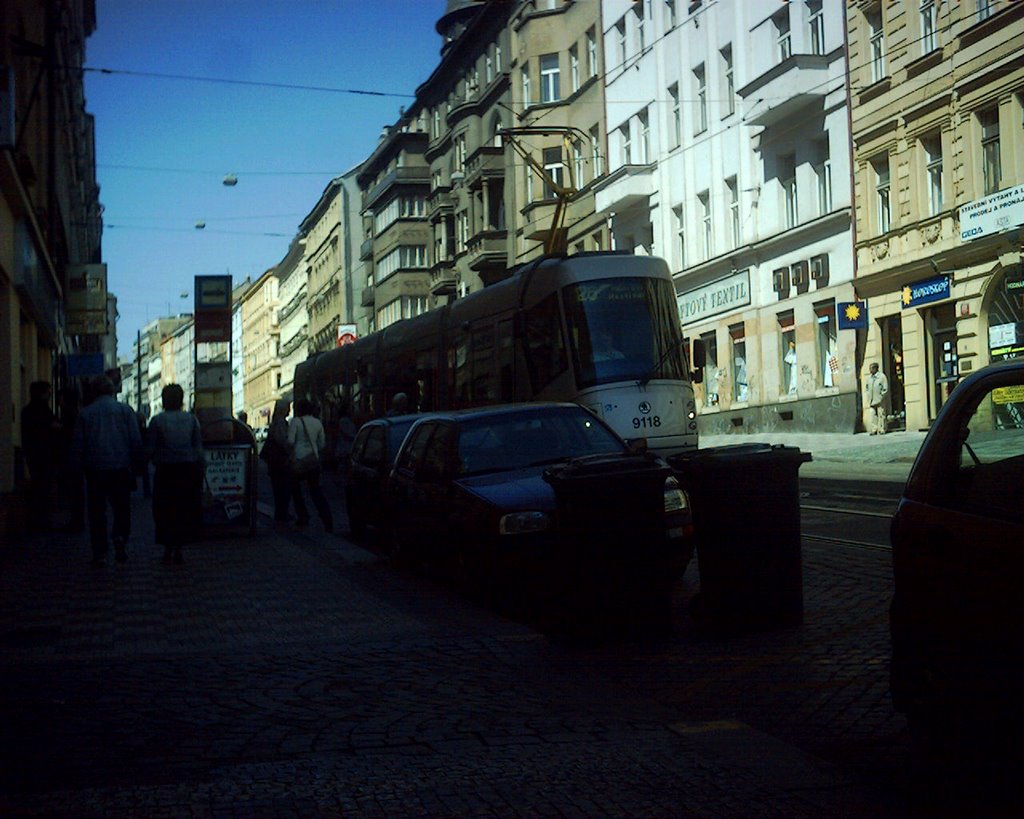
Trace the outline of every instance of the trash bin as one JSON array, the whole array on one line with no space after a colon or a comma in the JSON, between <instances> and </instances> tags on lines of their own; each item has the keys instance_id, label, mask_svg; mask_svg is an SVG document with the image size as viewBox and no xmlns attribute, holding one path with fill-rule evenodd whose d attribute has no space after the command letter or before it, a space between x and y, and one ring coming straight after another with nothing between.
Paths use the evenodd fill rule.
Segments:
<instances>
[{"instance_id":1,"label":"trash bin","mask_svg":"<svg viewBox=\"0 0 1024 819\"><path fill-rule=\"evenodd\" d=\"M719 631L738 632L798 625L803 619L802 557L800 535L799 466L812 458L798 448L764 443L751 443L698 450L671 456L668 460L690 498L693 512L700 590L690 607L695 619Z\"/></svg>"}]
</instances>

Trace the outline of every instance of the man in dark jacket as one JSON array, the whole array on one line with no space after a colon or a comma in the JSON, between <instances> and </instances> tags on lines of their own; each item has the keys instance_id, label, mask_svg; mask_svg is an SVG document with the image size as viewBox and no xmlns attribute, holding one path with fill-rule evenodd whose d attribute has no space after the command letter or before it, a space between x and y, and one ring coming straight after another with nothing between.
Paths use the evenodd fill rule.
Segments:
<instances>
[{"instance_id":1,"label":"man in dark jacket","mask_svg":"<svg viewBox=\"0 0 1024 819\"><path fill-rule=\"evenodd\" d=\"M144 457L136 413L127 405L116 401L114 383L106 376L100 376L92 383L96 399L81 411L77 419L72 444L72 462L83 469L86 479L88 520L94 565L103 565L108 551L106 509L108 502L113 512L112 534L117 562L127 561L126 543L130 534L130 496L134 483L134 467Z\"/></svg>"},{"instance_id":2,"label":"man in dark jacket","mask_svg":"<svg viewBox=\"0 0 1024 819\"><path fill-rule=\"evenodd\" d=\"M50 382L37 381L30 384L30 402L23 409L21 415L22 437L22 449L29 472L29 508L30 526L45 531L50 526L50 497L55 474L55 458L59 433L59 425L50 405L52 393Z\"/></svg>"}]
</instances>

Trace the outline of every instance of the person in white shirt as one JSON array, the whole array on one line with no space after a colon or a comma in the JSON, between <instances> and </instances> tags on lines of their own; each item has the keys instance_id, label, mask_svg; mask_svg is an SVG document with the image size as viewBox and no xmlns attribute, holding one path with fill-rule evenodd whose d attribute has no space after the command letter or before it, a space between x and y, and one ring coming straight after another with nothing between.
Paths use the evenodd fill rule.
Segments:
<instances>
[{"instance_id":1,"label":"person in white shirt","mask_svg":"<svg viewBox=\"0 0 1024 819\"><path fill-rule=\"evenodd\" d=\"M307 399L300 399L295 402L295 414L289 423L288 438L292 461L292 495L297 517L297 526L308 525L309 517L302 486L306 486L326 532L333 533L333 520L331 510L320 486L320 472L319 459L326 443L324 430L320 421L315 415L315 406Z\"/></svg>"}]
</instances>

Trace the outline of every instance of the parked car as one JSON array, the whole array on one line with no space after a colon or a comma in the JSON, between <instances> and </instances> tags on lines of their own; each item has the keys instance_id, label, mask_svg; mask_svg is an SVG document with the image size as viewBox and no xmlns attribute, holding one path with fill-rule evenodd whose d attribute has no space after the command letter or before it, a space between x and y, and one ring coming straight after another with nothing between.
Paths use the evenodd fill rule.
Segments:
<instances>
[{"instance_id":1,"label":"parked car","mask_svg":"<svg viewBox=\"0 0 1024 819\"><path fill-rule=\"evenodd\" d=\"M670 615L672 586L685 570L693 551L692 524L688 499L665 463L651 454L635 452L597 416L576 404L522 404L433 414L412 426L397 456L386 490L386 512L392 549L397 557L410 554L449 563L463 581L481 589L495 582L539 581L540 589L557 598L588 594L601 606L618 599L647 606L663 620Z\"/></svg>"},{"instance_id":2,"label":"parked car","mask_svg":"<svg viewBox=\"0 0 1024 819\"><path fill-rule=\"evenodd\" d=\"M906 713L915 739L928 751L962 753L982 749L1005 757L1008 751L1020 760L1024 722L1024 500L1024 359L986 366L958 383L939 413L917 456L891 527L895 588L891 611L892 660L891 685L895 706Z\"/></svg>"},{"instance_id":3,"label":"parked car","mask_svg":"<svg viewBox=\"0 0 1024 819\"><path fill-rule=\"evenodd\" d=\"M383 517L383 490L400 445L414 422L423 417L415 414L375 419L362 425L354 439L347 467L345 495L350 531L354 536L359 537L365 532L367 525L379 527Z\"/></svg>"}]
</instances>

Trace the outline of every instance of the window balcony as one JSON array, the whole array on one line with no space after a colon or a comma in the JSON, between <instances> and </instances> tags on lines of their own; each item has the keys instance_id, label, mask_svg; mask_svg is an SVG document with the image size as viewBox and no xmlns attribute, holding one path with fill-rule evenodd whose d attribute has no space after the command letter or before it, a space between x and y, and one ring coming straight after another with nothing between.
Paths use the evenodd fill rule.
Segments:
<instances>
[{"instance_id":1,"label":"window balcony","mask_svg":"<svg viewBox=\"0 0 1024 819\"><path fill-rule=\"evenodd\" d=\"M362 290L360 301L360 305L364 307L372 307L375 303L375 288L372 286L368 286Z\"/></svg>"},{"instance_id":2,"label":"window balcony","mask_svg":"<svg viewBox=\"0 0 1024 819\"><path fill-rule=\"evenodd\" d=\"M436 263L430 270L430 293L435 296L444 296L453 295L456 291L457 280L454 260L449 259Z\"/></svg>"},{"instance_id":3,"label":"window balcony","mask_svg":"<svg viewBox=\"0 0 1024 819\"><path fill-rule=\"evenodd\" d=\"M488 146L479 147L469 158L466 165L466 174L465 183L468 188L479 188L484 179L504 179L505 175L504 147Z\"/></svg>"},{"instance_id":4,"label":"window balcony","mask_svg":"<svg viewBox=\"0 0 1024 819\"><path fill-rule=\"evenodd\" d=\"M372 236L363 241L360 246L360 253L359 258L362 262L373 258L373 248L374 240Z\"/></svg>"},{"instance_id":5,"label":"window balcony","mask_svg":"<svg viewBox=\"0 0 1024 819\"><path fill-rule=\"evenodd\" d=\"M508 247L507 246L507 230L488 230L479 233L470 238L467 244L467 256L469 267L478 272L482 270L498 267L505 268L507 264Z\"/></svg>"},{"instance_id":6,"label":"window balcony","mask_svg":"<svg viewBox=\"0 0 1024 819\"><path fill-rule=\"evenodd\" d=\"M814 103L822 104L830 85L829 57L823 55L797 54L774 66L741 88L737 92L748 104L745 124L767 127L781 122Z\"/></svg>"},{"instance_id":7,"label":"window balcony","mask_svg":"<svg viewBox=\"0 0 1024 819\"><path fill-rule=\"evenodd\" d=\"M597 212L612 212L625 210L633 206L647 201L656 191L656 181L655 174L657 162L645 165L624 165L595 183L594 188L596 194L595 205Z\"/></svg>"}]
</instances>

